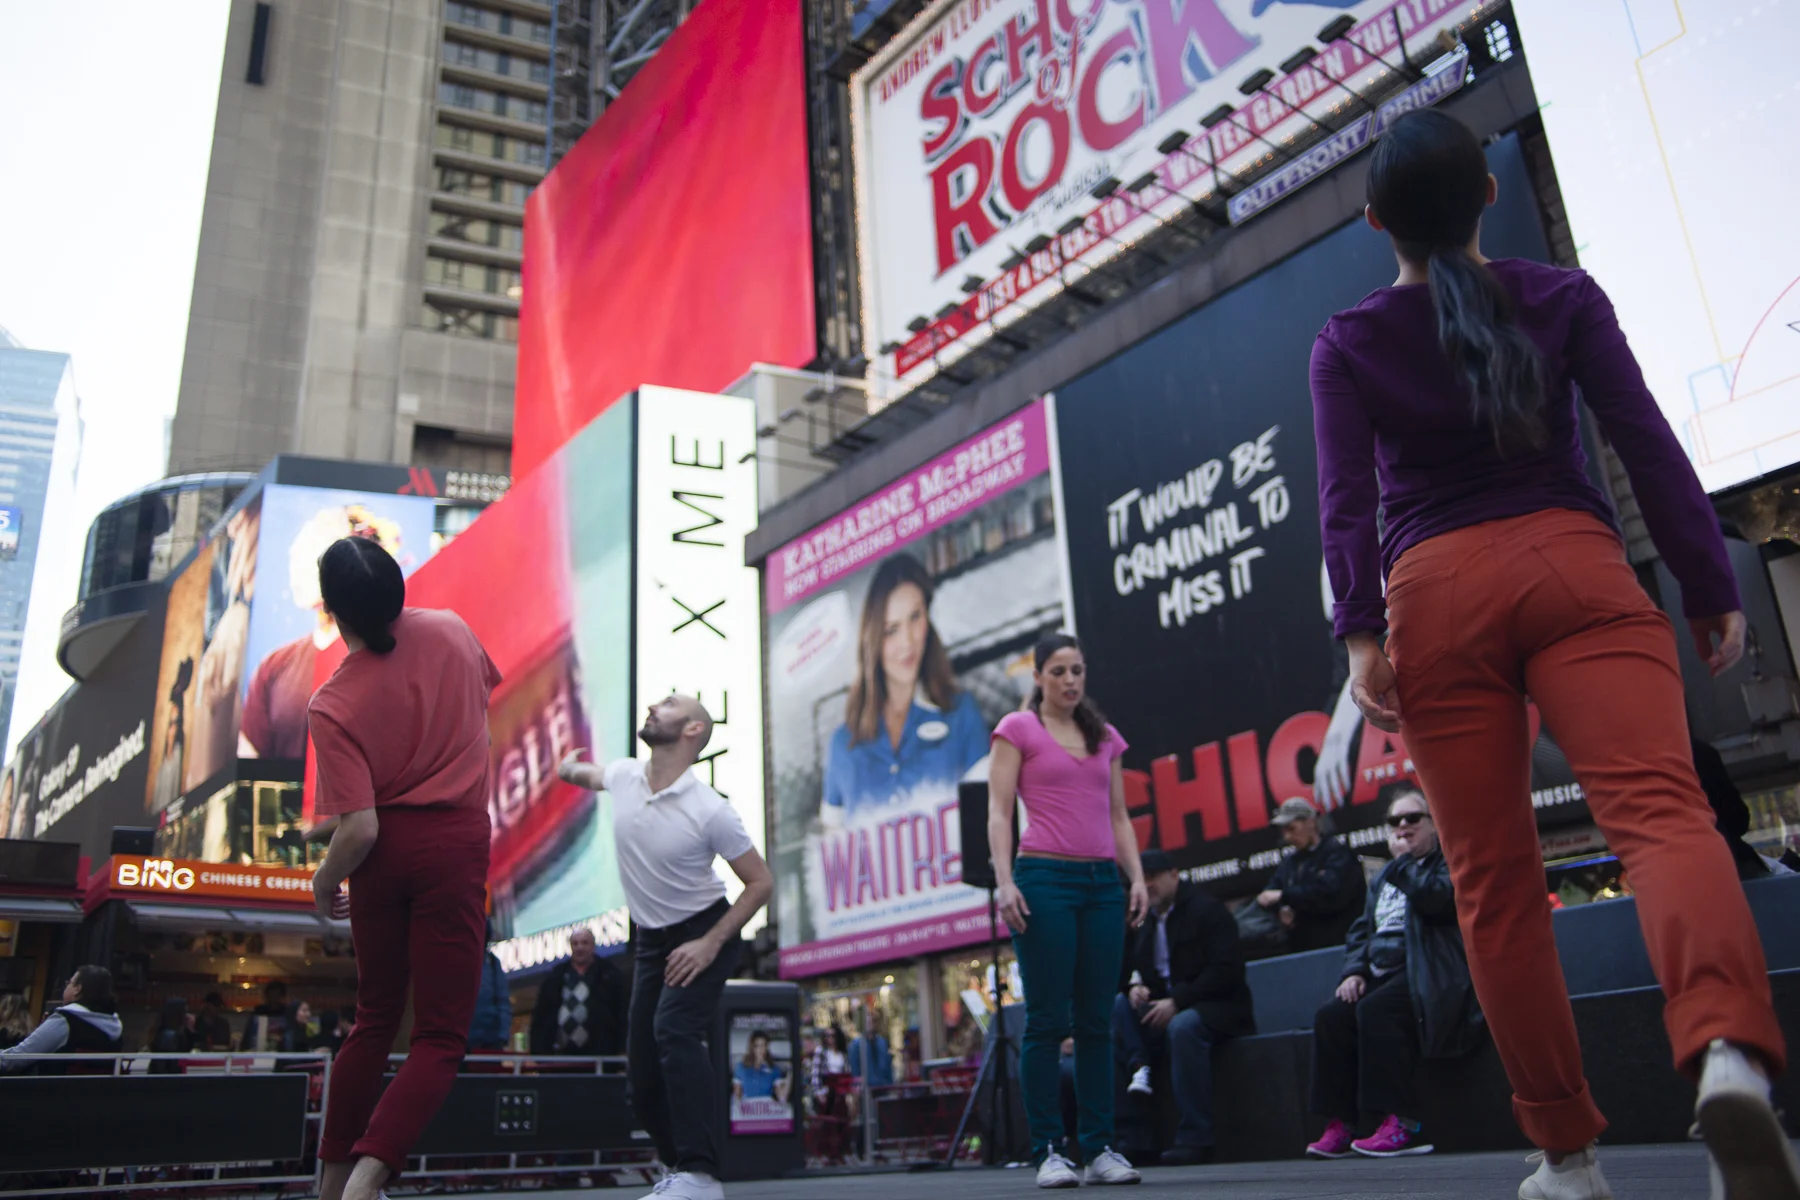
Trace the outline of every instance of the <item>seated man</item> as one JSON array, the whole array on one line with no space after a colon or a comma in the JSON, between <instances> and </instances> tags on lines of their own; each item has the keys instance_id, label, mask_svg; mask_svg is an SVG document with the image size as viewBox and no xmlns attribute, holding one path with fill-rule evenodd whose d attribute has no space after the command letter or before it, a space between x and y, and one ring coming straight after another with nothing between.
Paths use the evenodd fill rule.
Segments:
<instances>
[{"instance_id":1,"label":"seated man","mask_svg":"<svg viewBox=\"0 0 1800 1200\"><path fill-rule=\"evenodd\" d=\"M1349 931L1342 979L1335 996L1316 1012L1311 1111L1330 1120L1324 1135L1306 1149L1311 1157L1339 1158L1355 1153L1377 1158L1424 1154L1434 1149L1421 1135L1413 1086L1417 1058L1456 1057L1477 1048L1484 1030L1457 923L1451 880L1423 794L1409 787L1392 798L1388 818L1391 860L1369 889L1364 911ZM1353 1129L1363 1111L1382 1115L1374 1135L1355 1141Z\"/></svg>"},{"instance_id":2,"label":"seated man","mask_svg":"<svg viewBox=\"0 0 1800 1200\"><path fill-rule=\"evenodd\" d=\"M1235 920L1223 904L1196 884L1182 881L1164 852L1150 849L1141 856L1151 907L1150 918L1129 936L1124 968L1127 980L1114 1006L1114 1046L1121 1066L1130 1077L1130 1093L1150 1095L1153 1059L1167 1053L1179 1121L1174 1147L1162 1155L1164 1165L1186 1165L1204 1161L1213 1151L1211 1047L1222 1039L1254 1033L1254 1014Z\"/></svg>"},{"instance_id":3,"label":"seated man","mask_svg":"<svg viewBox=\"0 0 1800 1200\"><path fill-rule=\"evenodd\" d=\"M1281 803L1271 820L1292 852L1281 860L1264 891L1255 898L1258 905L1276 912L1289 931L1291 952L1302 952L1344 944L1347 932L1360 911L1365 882L1358 862L1343 841L1322 832L1317 811L1304 798L1289 798Z\"/></svg>"}]
</instances>

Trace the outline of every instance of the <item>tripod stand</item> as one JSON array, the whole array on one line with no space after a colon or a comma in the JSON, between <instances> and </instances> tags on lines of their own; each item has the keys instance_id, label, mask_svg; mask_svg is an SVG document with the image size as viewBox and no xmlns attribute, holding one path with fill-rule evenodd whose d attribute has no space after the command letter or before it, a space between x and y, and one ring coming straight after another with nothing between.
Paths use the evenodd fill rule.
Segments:
<instances>
[{"instance_id":1,"label":"tripod stand","mask_svg":"<svg viewBox=\"0 0 1800 1200\"><path fill-rule=\"evenodd\" d=\"M999 964L1000 938L995 885L987 885L990 933L990 960L993 977L993 1018L983 1058L943 1164L947 1170L953 1167L980 1096L983 1083L991 1079L987 1120L984 1126L983 1156L988 1165L996 1165L1001 1159L1001 1146L1012 1144L1013 1108L1011 1102L1011 1090L1020 1052L1006 1032L1004 1018L1005 981Z\"/></svg>"}]
</instances>

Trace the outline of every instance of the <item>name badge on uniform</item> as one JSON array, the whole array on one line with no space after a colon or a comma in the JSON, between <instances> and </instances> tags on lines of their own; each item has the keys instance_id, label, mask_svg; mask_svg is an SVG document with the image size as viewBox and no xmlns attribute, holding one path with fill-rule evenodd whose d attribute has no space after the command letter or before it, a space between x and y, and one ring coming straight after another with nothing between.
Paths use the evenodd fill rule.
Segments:
<instances>
[{"instance_id":1,"label":"name badge on uniform","mask_svg":"<svg viewBox=\"0 0 1800 1200\"><path fill-rule=\"evenodd\" d=\"M948 723L938 720L921 723L917 730L918 737L923 741L934 742L940 741L946 738L950 732Z\"/></svg>"}]
</instances>

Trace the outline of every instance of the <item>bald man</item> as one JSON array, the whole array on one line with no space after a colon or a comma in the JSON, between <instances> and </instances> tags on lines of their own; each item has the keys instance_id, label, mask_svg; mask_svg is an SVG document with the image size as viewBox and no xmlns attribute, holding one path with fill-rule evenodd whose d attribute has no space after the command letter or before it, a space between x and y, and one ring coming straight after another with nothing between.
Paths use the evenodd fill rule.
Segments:
<instances>
[{"instance_id":1,"label":"bald man","mask_svg":"<svg viewBox=\"0 0 1800 1200\"><path fill-rule=\"evenodd\" d=\"M651 750L648 760L622 759L603 768L580 760L586 751L575 751L560 766L561 778L579 786L613 794L616 858L636 932L635 968L627 1040L630 1084L636 1113L653 1139L668 1175L653 1194L659 1200L721 1200L716 1115L722 1105L704 1100L720 1091L704 1040L717 1021L724 984L737 968L742 950L740 930L772 896L772 876L731 805L691 770L712 735L713 720L695 698L672 694L651 707L638 737ZM736 902L727 904L725 887L714 866L715 858L725 858L744 886Z\"/></svg>"}]
</instances>

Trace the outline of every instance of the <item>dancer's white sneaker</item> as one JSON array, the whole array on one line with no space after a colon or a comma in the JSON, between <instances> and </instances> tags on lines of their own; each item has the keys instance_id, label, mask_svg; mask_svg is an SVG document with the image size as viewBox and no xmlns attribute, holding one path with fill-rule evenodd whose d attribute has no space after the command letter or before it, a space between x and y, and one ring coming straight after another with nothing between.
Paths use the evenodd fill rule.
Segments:
<instances>
[{"instance_id":1,"label":"dancer's white sneaker","mask_svg":"<svg viewBox=\"0 0 1800 1200\"><path fill-rule=\"evenodd\" d=\"M1151 1078L1151 1070L1147 1065L1136 1069L1131 1078L1128 1088L1128 1093L1150 1097L1153 1093Z\"/></svg>"},{"instance_id":2,"label":"dancer's white sneaker","mask_svg":"<svg viewBox=\"0 0 1800 1200\"><path fill-rule=\"evenodd\" d=\"M1124 1185L1141 1183L1141 1175L1125 1157L1108 1147L1087 1165L1083 1181L1087 1185Z\"/></svg>"},{"instance_id":3,"label":"dancer's white sneaker","mask_svg":"<svg viewBox=\"0 0 1800 1200\"><path fill-rule=\"evenodd\" d=\"M1564 1156L1561 1163L1553 1165L1546 1154L1540 1151L1526 1160L1539 1162L1538 1170L1520 1185L1518 1192L1519 1200L1612 1200L1613 1194L1598 1165L1595 1145L1591 1144L1581 1151Z\"/></svg>"},{"instance_id":4,"label":"dancer's white sneaker","mask_svg":"<svg viewBox=\"0 0 1800 1200\"><path fill-rule=\"evenodd\" d=\"M1082 1181L1073 1163L1052 1149L1038 1169L1036 1181L1039 1188L1050 1189L1080 1187Z\"/></svg>"},{"instance_id":5,"label":"dancer's white sneaker","mask_svg":"<svg viewBox=\"0 0 1800 1200\"><path fill-rule=\"evenodd\" d=\"M665 1175L642 1200L723 1200L724 1192L721 1183L712 1176L697 1172L674 1172Z\"/></svg>"},{"instance_id":6,"label":"dancer's white sneaker","mask_svg":"<svg viewBox=\"0 0 1800 1200\"><path fill-rule=\"evenodd\" d=\"M1754 1068L1742 1049L1722 1039L1713 1040L1706 1054L1696 1107L1696 1121L1712 1157L1713 1200L1800 1200L1800 1162L1770 1103L1770 1082Z\"/></svg>"}]
</instances>

